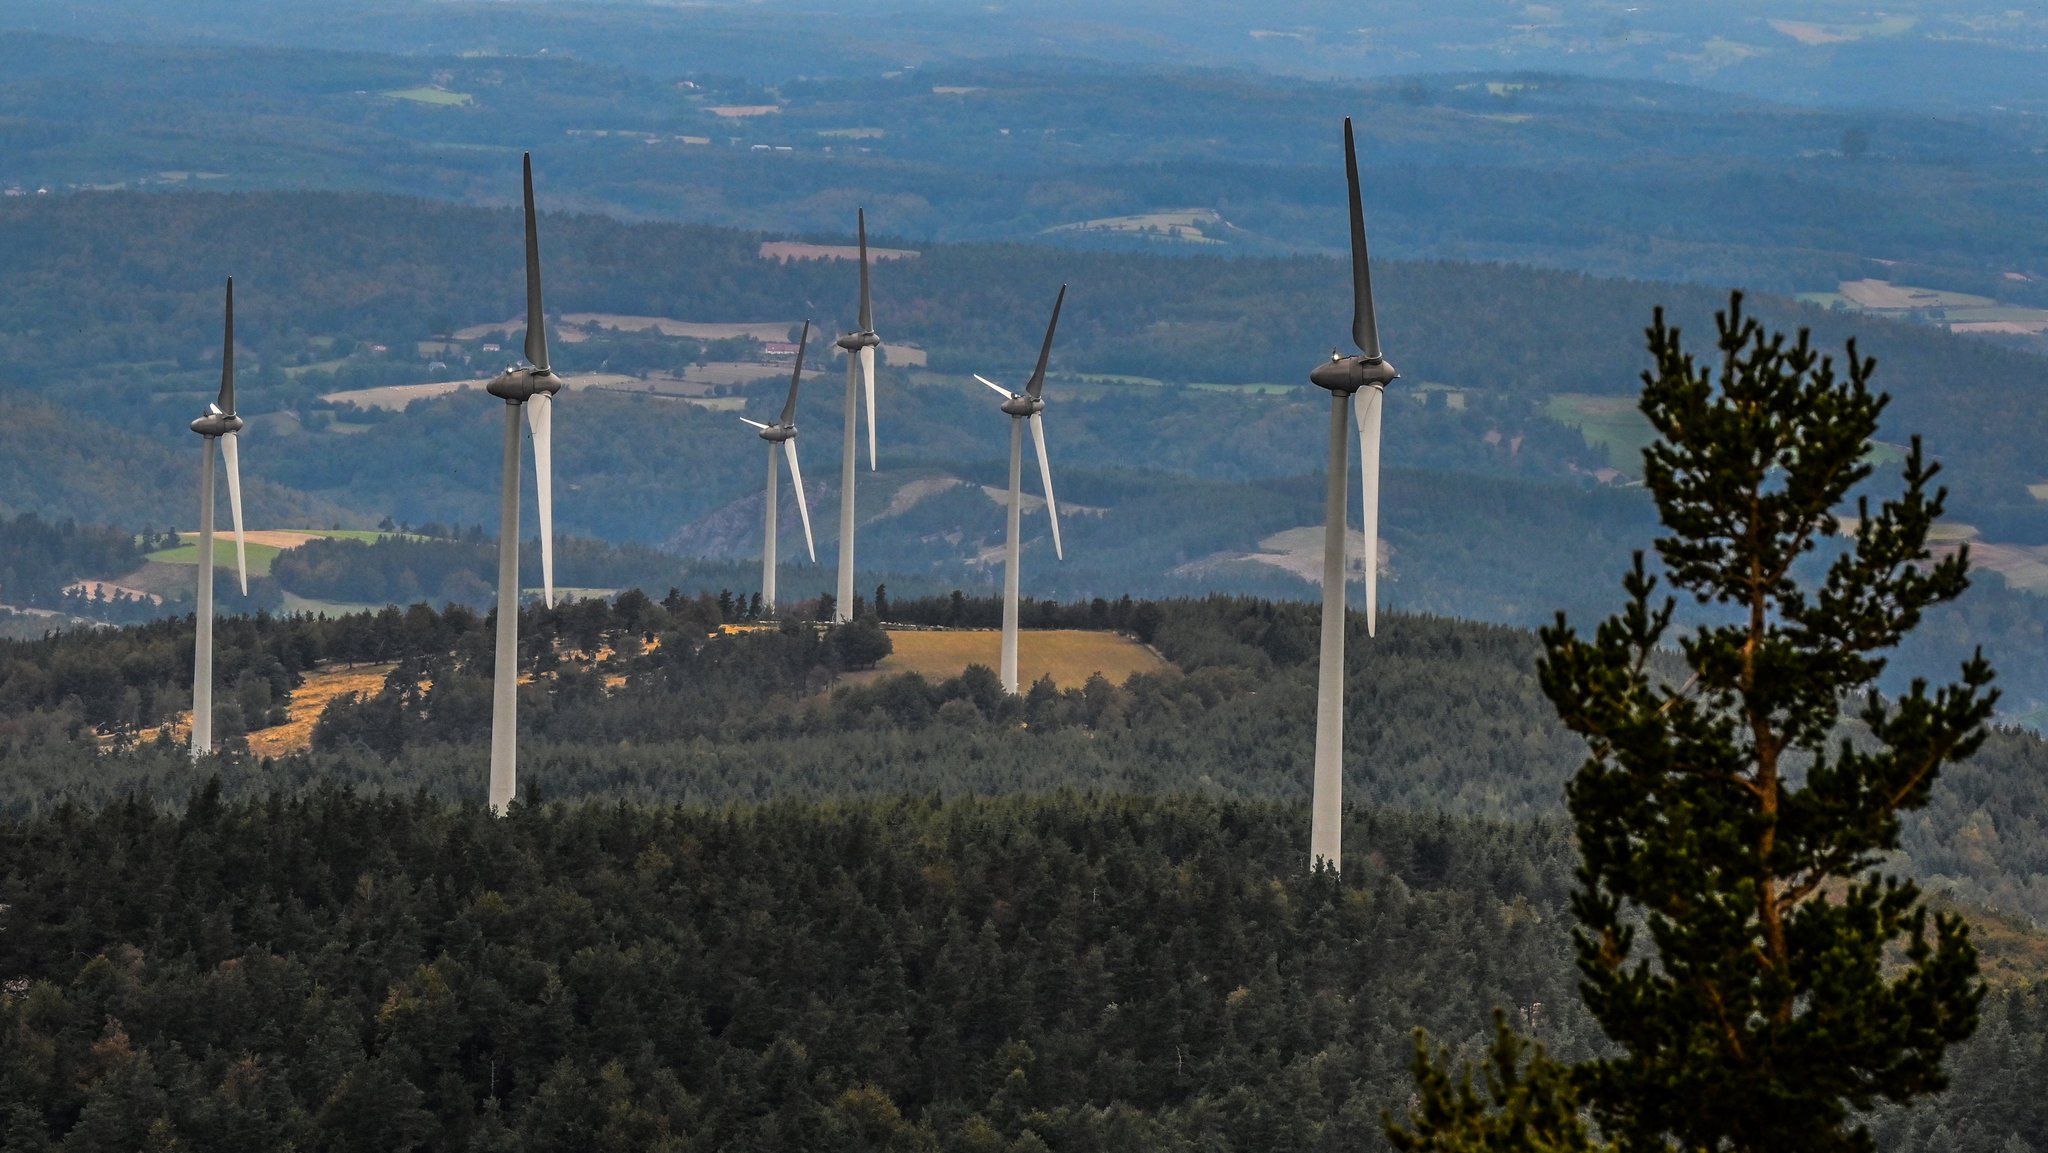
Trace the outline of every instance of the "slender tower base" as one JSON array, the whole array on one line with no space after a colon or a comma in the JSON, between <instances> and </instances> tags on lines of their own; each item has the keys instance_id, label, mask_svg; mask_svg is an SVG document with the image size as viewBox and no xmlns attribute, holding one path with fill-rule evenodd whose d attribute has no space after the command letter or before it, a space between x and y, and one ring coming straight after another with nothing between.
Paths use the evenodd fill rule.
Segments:
<instances>
[{"instance_id":1,"label":"slender tower base","mask_svg":"<svg viewBox=\"0 0 2048 1153\"><path fill-rule=\"evenodd\" d=\"M1345 568L1348 473L1348 438L1353 398L1349 393L1333 392L1327 489L1317 717L1314 763L1310 865L1339 869L1341 854L1342 788L1346 603Z\"/></svg>"},{"instance_id":2,"label":"slender tower base","mask_svg":"<svg viewBox=\"0 0 2048 1153\"><path fill-rule=\"evenodd\" d=\"M847 374L845 395L841 499L838 548L838 575L834 619L841 623L853 619L854 591L854 544L856 505L857 439L856 416L860 376L860 358L867 350L847 354Z\"/></svg>"},{"instance_id":3,"label":"slender tower base","mask_svg":"<svg viewBox=\"0 0 2048 1153\"><path fill-rule=\"evenodd\" d=\"M519 443L520 405L509 401L505 404L495 651L489 792L489 806L494 814L505 815L517 792L516 746L517 644L519 604L518 555L519 513Z\"/></svg>"},{"instance_id":4,"label":"slender tower base","mask_svg":"<svg viewBox=\"0 0 2048 1153\"><path fill-rule=\"evenodd\" d=\"M764 531L763 574L762 583L762 610L765 617L776 617L777 581L778 444L770 440L767 446L767 470Z\"/></svg>"},{"instance_id":5,"label":"slender tower base","mask_svg":"<svg viewBox=\"0 0 2048 1153\"><path fill-rule=\"evenodd\" d=\"M190 752L194 760L213 751L213 652L215 571L214 566L215 506L215 445L213 437L202 437L201 496L198 575L195 616L196 626L192 720Z\"/></svg>"},{"instance_id":6,"label":"slender tower base","mask_svg":"<svg viewBox=\"0 0 2048 1153\"><path fill-rule=\"evenodd\" d=\"M1000 678L1005 691L1013 695L1020 692L1018 664L1019 624L1020 528L1022 418L1013 417L1010 444L1009 473L1009 496L1007 514L1007 542L1005 568Z\"/></svg>"}]
</instances>

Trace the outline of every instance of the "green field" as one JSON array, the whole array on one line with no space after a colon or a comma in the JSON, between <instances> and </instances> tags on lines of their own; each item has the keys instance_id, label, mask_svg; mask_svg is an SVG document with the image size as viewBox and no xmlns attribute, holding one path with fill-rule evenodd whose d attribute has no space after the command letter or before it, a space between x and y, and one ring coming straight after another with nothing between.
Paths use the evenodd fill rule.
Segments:
<instances>
[{"instance_id":1,"label":"green field","mask_svg":"<svg viewBox=\"0 0 2048 1153\"><path fill-rule=\"evenodd\" d=\"M375 530L317 529L248 530L249 538L278 533L304 534L311 537L369 541L392 536L408 536L412 539L428 539L416 534L387 533ZM172 548L159 550L146 554L146 561L160 564L194 566L199 563L199 549L196 533L180 532L181 544ZM286 547L250 538L246 546L250 575L268 575L275 559ZM215 562L218 567L234 567L236 560L235 544L231 528L216 526Z\"/></svg>"},{"instance_id":2,"label":"green field","mask_svg":"<svg viewBox=\"0 0 2048 1153\"><path fill-rule=\"evenodd\" d=\"M1641 470L1641 452L1655 437L1649 422L1637 408L1635 398L1564 393L1551 397L1545 404L1546 415L1580 432L1588 444L1603 448L1610 466L1635 474Z\"/></svg>"},{"instance_id":3,"label":"green field","mask_svg":"<svg viewBox=\"0 0 2048 1153\"><path fill-rule=\"evenodd\" d=\"M146 554L146 560L162 564L196 566L199 562L199 547L195 534L179 534L190 539L174 548L159 550ZM283 550L277 547L250 542L246 546L249 573L253 576L268 575L275 559ZM216 534L214 555L216 566L232 569L236 566L237 556L232 530Z\"/></svg>"},{"instance_id":4,"label":"green field","mask_svg":"<svg viewBox=\"0 0 2048 1153\"><path fill-rule=\"evenodd\" d=\"M464 106L474 103L473 94L454 92L431 86L421 86L407 89L389 90L379 93L385 97L436 106Z\"/></svg>"}]
</instances>

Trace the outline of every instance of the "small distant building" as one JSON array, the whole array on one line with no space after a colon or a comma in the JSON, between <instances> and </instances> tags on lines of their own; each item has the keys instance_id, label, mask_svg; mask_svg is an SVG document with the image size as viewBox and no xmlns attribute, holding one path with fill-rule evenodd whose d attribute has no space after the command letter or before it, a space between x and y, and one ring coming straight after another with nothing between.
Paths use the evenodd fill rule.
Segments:
<instances>
[{"instance_id":1,"label":"small distant building","mask_svg":"<svg viewBox=\"0 0 2048 1153\"><path fill-rule=\"evenodd\" d=\"M795 343L783 341L761 341L760 350L761 355L766 358L793 358L798 354L799 346Z\"/></svg>"},{"instance_id":2,"label":"small distant building","mask_svg":"<svg viewBox=\"0 0 2048 1153\"><path fill-rule=\"evenodd\" d=\"M487 352L497 352L501 351L501 346L496 343L486 343L482 345L482 351Z\"/></svg>"},{"instance_id":3,"label":"small distant building","mask_svg":"<svg viewBox=\"0 0 2048 1153\"><path fill-rule=\"evenodd\" d=\"M369 347L371 352L381 354L389 352L389 347L384 344L373 344Z\"/></svg>"}]
</instances>

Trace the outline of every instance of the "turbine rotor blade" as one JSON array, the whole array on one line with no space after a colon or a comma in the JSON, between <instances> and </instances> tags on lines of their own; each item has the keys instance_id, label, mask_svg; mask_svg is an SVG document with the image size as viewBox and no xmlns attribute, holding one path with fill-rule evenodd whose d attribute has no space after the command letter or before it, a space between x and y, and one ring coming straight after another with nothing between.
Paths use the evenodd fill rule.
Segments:
<instances>
[{"instance_id":1,"label":"turbine rotor blade","mask_svg":"<svg viewBox=\"0 0 2048 1153\"><path fill-rule=\"evenodd\" d=\"M782 441L792 480L792 486L795 490L805 534L807 548L812 563L816 564L816 556L810 516L799 464L795 438Z\"/></svg>"},{"instance_id":2,"label":"turbine rotor blade","mask_svg":"<svg viewBox=\"0 0 2048 1153\"><path fill-rule=\"evenodd\" d=\"M227 414L235 413L234 322L233 299L233 280L230 276L226 282L224 335L221 384L215 411Z\"/></svg>"},{"instance_id":3,"label":"turbine rotor blade","mask_svg":"<svg viewBox=\"0 0 2048 1153\"><path fill-rule=\"evenodd\" d=\"M864 382L869 439L871 472L876 469L877 441L875 422L875 353L873 347L864 347L859 350L860 366Z\"/></svg>"},{"instance_id":4,"label":"turbine rotor blade","mask_svg":"<svg viewBox=\"0 0 2048 1153\"><path fill-rule=\"evenodd\" d=\"M788 425L792 423L797 401L797 395L807 342L810 322L806 320L796 356L789 392L778 423Z\"/></svg>"},{"instance_id":5,"label":"turbine rotor blade","mask_svg":"<svg viewBox=\"0 0 2048 1153\"><path fill-rule=\"evenodd\" d=\"M858 324L862 332L871 332L873 327L869 281L869 262L864 221L864 209L859 209L857 213L859 236L860 288Z\"/></svg>"},{"instance_id":6,"label":"turbine rotor blade","mask_svg":"<svg viewBox=\"0 0 2048 1153\"><path fill-rule=\"evenodd\" d=\"M1034 442L1057 558L1063 560L1063 550L1053 486L1051 479L1042 418L1042 413L1033 413L1029 419L1030 428Z\"/></svg>"},{"instance_id":7,"label":"turbine rotor blade","mask_svg":"<svg viewBox=\"0 0 2048 1153\"><path fill-rule=\"evenodd\" d=\"M767 430L770 426L765 423L757 421L741 416L742 422L759 430Z\"/></svg>"},{"instance_id":8,"label":"turbine rotor blade","mask_svg":"<svg viewBox=\"0 0 2048 1153\"><path fill-rule=\"evenodd\" d=\"M1042 345L1035 369L1027 385L1026 393L1035 399L1041 395L1044 384L1044 377L1067 285L1063 284L1060 288Z\"/></svg>"},{"instance_id":9,"label":"turbine rotor blade","mask_svg":"<svg viewBox=\"0 0 2048 1153\"><path fill-rule=\"evenodd\" d=\"M1007 399L1014 399L1016 394L988 379L977 374L973 374L975 379L1002 395Z\"/></svg>"},{"instance_id":10,"label":"turbine rotor blade","mask_svg":"<svg viewBox=\"0 0 2048 1153\"><path fill-rule=\"evenodd\" d=\"M524 346L525 358L537 369L548 370L550 366L544 323L542 288L532 173L531 156L528 152L524 157L523 168L527 295L527 329Z\"/></svg>"},{"instance_id":11,"label":"turbine rotor blade","mask_svg":"<svg viewBox=\"0 0 2048 1153\"><path fill-rule=\"evenodd\" d=\"M1369 637L1376 636L1377 572L1379 521L1380 454L1384 391L1382 387L1369 387L1360 390L1355 399L1354 410L1361 443L1362 511L1365 540L1365 609Z\"/></svg>"},{"instance_id":12,"label":"turbine rotor blade","mask_svg":"<svg viewBox=\"0 0 2048 1153\"><path fill-rule=\"evenodd\" d=\"M1349 194L1349 212L1354 288L1354 309L1353 332L1354 342L1366 358L1377 361L1382 355L1373 302L1366 235L1352 122L1348 116L1345 120L1345 148Z\"/></svg>"},{"instance_id":13,"label":"turbine rotor blade","mask_svg":"<svg viewBox=\"0 0 2048 1153\"><path fill-rule=\"evenodd\" d=\"M525 403L526 413L533 442L536 474L536 506L539 523L544 595L547 606L553 608L555 604L553 569L551 426L552 396L540 391Z\"/></svg>"},{"instance_id":14,"label":"turbine rotor blade","mask_svg":"<svg viewBox=\"0 0 2048 1153\"><path fill-rule=\"evenodd\" d=\"M245 597L248 592L248 570L238 462L238 434L229 431L220 438L224 460L232 520L234 529L241 590ZM211 580L212 556L205 558L207 578Z\"/></svg>"}]
</instances>

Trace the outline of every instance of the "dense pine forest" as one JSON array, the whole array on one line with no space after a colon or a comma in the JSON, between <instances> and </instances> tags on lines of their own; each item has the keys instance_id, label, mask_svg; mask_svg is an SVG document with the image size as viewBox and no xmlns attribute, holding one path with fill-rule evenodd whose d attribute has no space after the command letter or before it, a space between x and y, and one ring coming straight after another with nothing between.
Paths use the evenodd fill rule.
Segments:
<instances>
[{"instance_id":1,"label":"dense pine forest","mask_svg":"<svg viewBox=\"0 0 2048 1153\"><path fill-rule=\"evenodd\" d=\"M858 632L799 620L751 630L743 597L626 595L527 610L521 625L526 802L504 822L482 811L490 618L465 609L224 620L218 668L231 748L314 669L390 663L381 689L329 705L308 752L267 759L233 751L194 765L161 724L185 704L190 621L73 633L0 647L0 1008L9 1040L0 1076L7 1149L454 1149L657 1148L1037 1150L1378 1147L1382 1111L1404 1107L1413 1027L1476 1053L1496 1006L1567 1058L1598 1051L1577 1003L1564 910L1574 856L1558 803L1580 753L1534 685L1535 637L1520 630L1396 614L1370 644L1352 621L1348 859L1341 883L1302 870L1315 634L1313 609L1241 598L1027 605L1026 626L1113 629L1147 640L1174 664L1164 672L1004 696L987 670L838 682L865 659ZM2048 747L2028 733L1999 732L1908 821L1902 866L1978 916L1994 990L1980 1035L1950 1061L1956 1088L1937 1104L1873 1118L1885 1150L2011 1150L2048 1132L2022 1082L2045 1073L2036 920L2048 917ZM889 620L926 627L986 626L994 601L952 596L889 599Z\"/></svg>"},{"instance_id":2,"label":"dense pine forest","mask_svg":"<svg viewBox=\"0 0 2048 1153\"><path fill-rule=\"evenodd\" d=\"M475 805L334 790L230 803L208 784L177 814L131 800L94 811L68 806L0 827L0 1102L8 1150L555 1149L951 1150L1352 1149L1378 1147L1381 1111L1403 1108L1413 1026L1471 1048L1495 1005L1567 1057L1591 1051L1562 927L1572 848L1555 822L1502 823L1358 809L1346 833L1355 853L1341 883L1299 868L1305 806L1256 801L1049 796L988 800L905 799L715 809L597 802L527 806L499 821ZM2037 1093L2048 1008L2024 981L1993 994L1982 1035L1951 1063L1957 1088L1939 1105L1876 1118L1886 1149L2011 1151L2048 1127Z\"/></svg>"}]
</instances>

